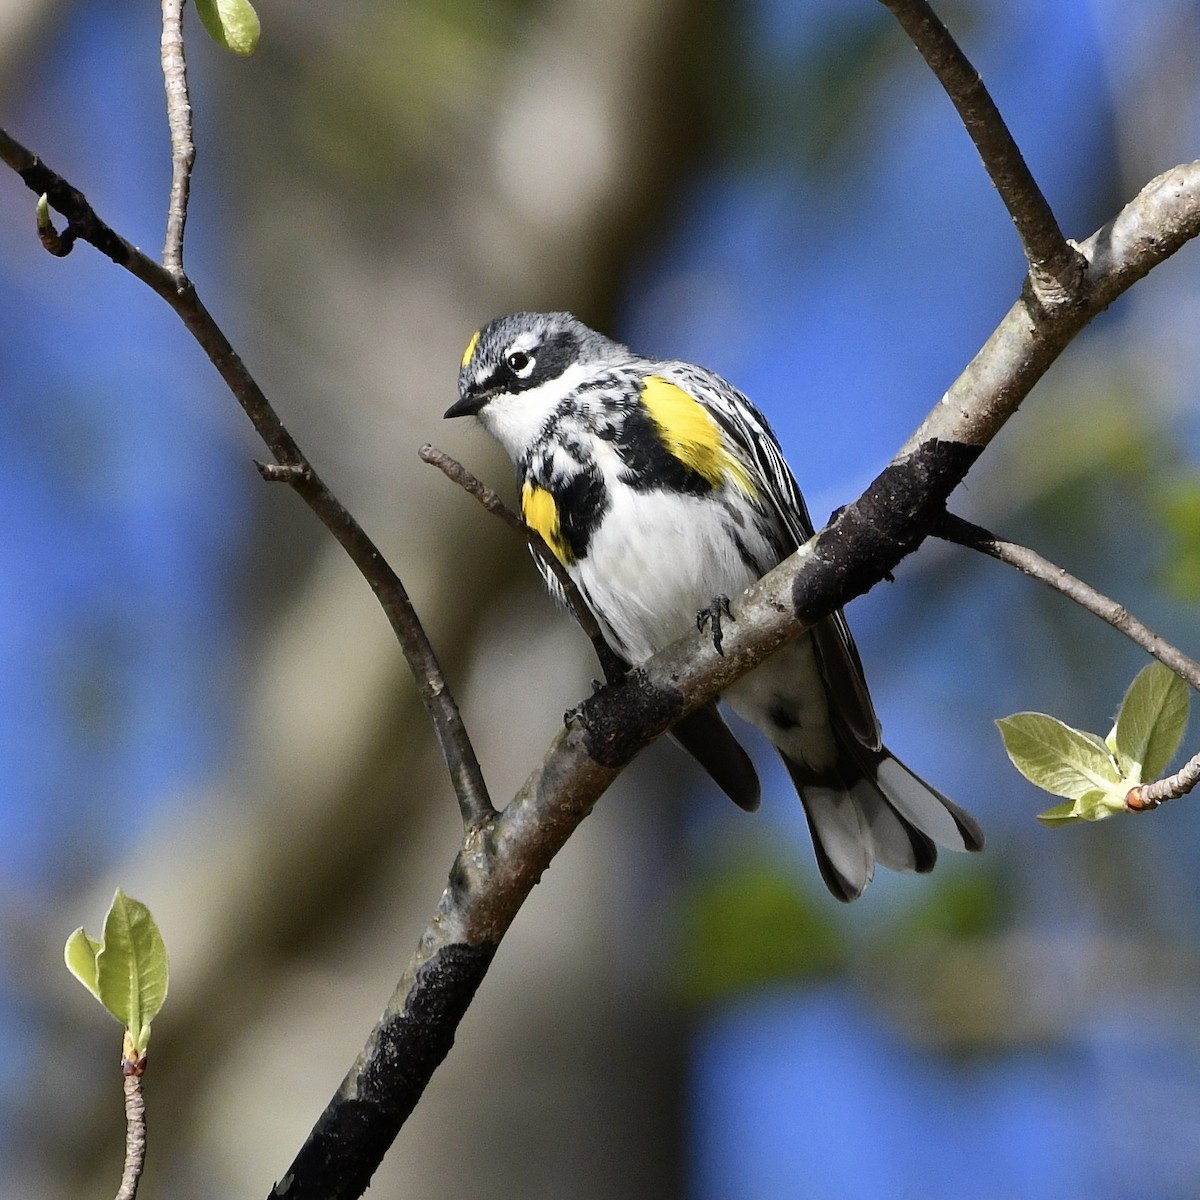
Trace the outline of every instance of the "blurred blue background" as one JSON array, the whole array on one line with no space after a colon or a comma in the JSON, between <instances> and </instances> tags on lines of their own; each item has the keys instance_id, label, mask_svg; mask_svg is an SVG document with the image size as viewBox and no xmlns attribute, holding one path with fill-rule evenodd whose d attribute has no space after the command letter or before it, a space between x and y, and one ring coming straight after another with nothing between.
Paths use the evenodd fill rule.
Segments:
<instances>
[{"instance_id":1,"label":"blurred blue background","mask_svg":"<svg viewBox=\"0 0 1200 1200\"><path fill-rule=\"evenodd\" d=\"M1191 866L1200 845L1189 802L1093 828L1043 829L1033 815L1048 804L1007 765L993 718L1034 708L1103 734L1142 656L1114 633L996 564L931 544L849 612L891 747L980 817L990 838L985 856L943 862L928 880L880 876L861 903L842 910L820 891L799 806L759 745L768 801L751 822L702 788L671 809L678 824L637 842L652 918L651 951L625 950L628 986L647 975L685 1039L678 1071L678 1171L670 1190L703 1200L815 1197L1194 1197L1200 1171L1200 890ZM370 3L348 5L344 16L263 6L264 28L285 46L279 60L229 66L193 36L192 80L207 89L188 260L210 302L257 349L287 417L292 390L312 457L344 469L352 508L439 429L456 359L443 351L499 307L570 305L647 354L695 359L729 377L770 416L818 524L879 471L975 352L1019 292L1023 262L1013 229L949 103L880 6L866 0L755 0L715 15L709 5L685 15L712 44L702 131L641 224L633 218L604 284L512 274L447 316L432 303L411 326L380 312L377 350L410 340L443 390L419 393L403 418L366 427L386 448L357 475L341 409L321 415L319 393L386 385L329 375L283 305L309 305L322 321L363 324L349 285L299 297L280 284L277 224L361 223L417 209L403 157L364 168L330 98L296 65L306 54L368 92L356 121L385 128L375 50L353 48L388 25ZM277 591L317 553L303 518L257 496L250 440L212 372L157 300L85 247L56 262L35 245L31 200L12 176L0 185L0 487L7 535L0 543L0 892L6 917L0 1009L0 1133L29 1129L23 1081L61 1028L40 1006L51 968L21 966L70 932L46 921L234 769L256 649L279 612ZM1200 582L1200 491L1196 471L1200 288L1191 247L1082 334L956 497L958 511L1037 548L1114 596L1186 650L1193 649ZM1086 237L1155 173L1195 157L1200 140L1200 9L1188 1L957 2L938 7L980 68L1069 236ZM3 124L86 191L101 213L142 246L157 246L168 179L154 8L96 2L63 6L3 65ZM472 38L529 45L552 23L536 5L507 3L480 22L463 7L411 6L404 50L451 76L447 94L487 83ZM451 177L446 194L471 195L470 171L441 161L473 152L393 80L408 126L382 144ZM295 192L252 225L240 219L286 152L320 162L334 205ZM299 131L254 125L239 95L290 78ZM388 547L402 575L425 546L410 509ZM410 252L415 292L442 269L436 239ZM455 249L469 265L469 240L506 238L499 224L464 221ZM21 1178L55 1195L49 1165ZM356 269L374 270L370 238Z\"/></svg>"}]
</instances>

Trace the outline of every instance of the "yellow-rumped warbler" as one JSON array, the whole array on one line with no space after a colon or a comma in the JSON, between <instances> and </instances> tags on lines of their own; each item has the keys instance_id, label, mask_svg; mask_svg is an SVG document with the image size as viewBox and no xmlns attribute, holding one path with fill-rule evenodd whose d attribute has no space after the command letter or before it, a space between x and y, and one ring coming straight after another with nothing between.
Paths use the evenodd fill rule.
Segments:
<instances>
[{"instance_id":1,"label":"yellow-rumped warbler","mask_svg":"<svg viewBox=\"0 0 1200 1200\"><path fill-rule=\"evenodd\" d=\"M748 399L715 373L686 362L644 359L564 313L520 313L495 319L472 337L461 362L458 400L444 416L475 415L507 451L517 468L523 516L566 567L614 651L637 664L696 626L698 615L709 614L717 627L724 598L738 595L810 538L814 531L799 489L766 420ZM882 745L880 729L854 642L840 610L782 649L723 693L733 711L763 731L783 758L805 808L821 873L834 896L848 901L862 894L878 862L893 869L928 872L936 863L936 843L958 850L978 850L984 838L974 818L910 771ZM749 811L759 806L760 783L752 763L711 702L677 724L671 732L737 804Z\"/></svg>"}]
</instances>

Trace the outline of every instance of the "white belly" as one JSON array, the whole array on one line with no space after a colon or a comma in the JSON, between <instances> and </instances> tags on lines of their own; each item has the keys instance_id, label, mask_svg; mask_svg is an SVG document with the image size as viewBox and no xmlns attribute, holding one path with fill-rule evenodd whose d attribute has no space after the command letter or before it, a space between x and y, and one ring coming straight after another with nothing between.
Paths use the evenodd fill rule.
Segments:
<instances>
[{"instance_id":1,"label":"white belly","mask_svg":"<svg viewBox=\"0 0 1200 1200\"><path fill-rule=\"evenodd\" d=\"M572 567L571 572L610 633L616 649L637 663L694 628L697 611L708 606L716 595L737 596L758 578L759 573L745 562L733 533L739 535L752 558L768 567L774 563L769 544L748 525L735 530L726 512L712 499L664 492L636 494L623 487L610 491L611 507L590 543L586 557Z\"/></svg>"}]
</instances>

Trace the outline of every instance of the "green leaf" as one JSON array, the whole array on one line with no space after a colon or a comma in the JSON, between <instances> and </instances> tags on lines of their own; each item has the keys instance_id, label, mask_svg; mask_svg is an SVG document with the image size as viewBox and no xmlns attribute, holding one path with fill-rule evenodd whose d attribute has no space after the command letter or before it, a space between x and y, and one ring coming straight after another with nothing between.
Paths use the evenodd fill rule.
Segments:
<instances>
[{"instance_id":1,"label":"green leaf","mask_svg":"<svg viewBox=\"0 0 1200 1200\"><path fill-rule=\"evenodd\" d=\"M1035 785L1053 794L1078 802L1094 792L1108 793L1121 781L1116 765L1101 739L1094 735L1081 732L1046 714L1025 711L997 721L1009 757L1020 772Z\"/></svg>"},{"instance_id":2,"label":"green leaf","mask_svg":"<svg viewBox=\"0 0 1200 1200\"><path fill-rule=\"evenodd\" d=\"M65 957L68 968L126 1028L128 1044L138 1056L144 1053L150 1036L150 1024L165 1002L168 983L168 957L164 942L148 908L118 889L105 919L103 939L97 940L80 928L66 942Z\"/></svg>"},{"instance_id":3,"label":"green leaf","mask_svg":"<svg viewBox=\"0 0 1200 1200\"><path fill-rule=\"evenodd\" d=\"M1077 802L1068 801L1062 804L1051 807L1038 814L1038 820L1051 827L1057 827L1062 825L1075 823L1083 819L1076 811Z\"/></svg>"},{"instance_id":4,"label":"green leaf","mask_svg":"<svg viewBox=\"0 0 1200 1200\"><path fill-rule=\"evenodd\" d=\"M65 945L64 956L67 968L96 998L100 998L97 976L97 956L103 944L94 940L81 926L71 934Z\"/></svg>"},{"instance_id":5,"label":"green leaf","mask_svg":"<svg viewBox=\"0 0 1200 1200\"><path fill-rule=\"evenodd\" d=\"M1127 781L1121 781L1105 790L1096 789L1087 793L1079 799L1051 807L1038 815L1038 819L1048 826L1055 827L1078 822L1092 822L1105 819L1119 812L1128 811L1125 799L1128 789Z\"/></svg>"},{"instance_id":6,"label":"green leaf","mask_svg":"<svg viewBox=\"0 0 1200 1200\"><path fill-rule=\"evenodd\" d=\"M161 1008L166 996L168 977L168 963L165 943L147 907L118 889L105 921L103 946L97 956L98 985L101 1002L129 1031L137 1052L144 1052L149 1038L149 1025Z\"/></svg>"},{"instance_id":7,"label":"green leaf","mask_svg":"<svg viewBox=\"0 0 1200 1200\"><path fill-rule=\"evenodd\" d=\"M196 6L204 27L215 42L237 54L245 56L253 54L257 47L261 29L259 19L249 0L196 0Z\"/></svg>"},{"instance_id":8,"label":"green leaf","mask_svg":"<svg viewBox=\"0 0 1200 1200\"><path fill-rule=\"evenodd\" d=\"M1163 773L1178 749L1187 725L1189 710L1188 688L1182 679L1163 664L1155 662L1143 669L1132 682L1122 702L1111 738L1111 743L1122 773L1133 784L1153 781Z\"/></svg>"}]
</instances>

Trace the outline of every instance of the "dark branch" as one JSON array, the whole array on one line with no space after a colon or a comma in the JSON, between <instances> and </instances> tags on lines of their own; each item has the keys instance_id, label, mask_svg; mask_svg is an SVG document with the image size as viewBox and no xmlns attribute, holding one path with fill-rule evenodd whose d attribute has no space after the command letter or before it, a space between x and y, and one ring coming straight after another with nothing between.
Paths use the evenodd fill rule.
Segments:
<instances>
[{"instance_id":1,"label":"dark branch","mask_svg":"<svg viewBox=\"0 0 1200 1200\"><path fill-rule=\"evenodd\" d=\"M553 553L538 532L528 525L506 505L495 491L483 483L454 458L427 443L418 451L421 460L439 468L446 476L473 496L488 511L499 517L523 537L544 572L552 575L578 624L591 642L607 681L613 684L628 671L628 664L608 645L597 621L565 567Z\"/></svg>"},{"instance_id":2,"label":"dark branch","mask_svg":"<svg viewBox=\"0 0 1200 1200\"><path fill-rule=\"evenodd\" d=\"M37 195L46 194L52 207L65 216L78 238L89 243L146 284L169 304L210 360L277 461L275 466L341 545L367 581L388 618L416 681L424 704L435 729L460 806L470 820L485 818L494 811L470 740L437 658L402 582L364 530L320 478L185 276L176 276L143 253L103 222L83 195L0 128L0 156Z\"/></svg>"},{"instance_id":3,"label":"dark branch","mask_svg":"<svg viewBox=\"0 0 1200 1200\"><path fill-rule=\"evenodd\" d=\"M950 97L1015 225L1028 261L1034 293L1050 312L1077 302L1084 278L1084 259L1063 235L1053 211L1034 178L1002 116L978 72L926 0L880 0L897 19Z\"/></svg>"},{"instance_id":4,"label":"dark branch","mask_svg":"<svg viewBox=\"0 0 1200 1200\"><path fill-rule=\"evenodd\" d=\"M49 206L66 218L74 237L89 242L118 265L129 271L163 297L169 299L169 293L174 291L174 283L163 269L100 220L82 193L45 165L38 157L0 128L0 160L14 170L35 195L46 195Z\"/></svg>"},{"instance_id":5,"label":"dark branch","mask_svg":"<svg viewBox=\"0 0 1200 1200\"><path fill-rule=\"evenodd\" d=\"M465 1014L493 958L495 947L487 943L476 947L454 944L441 948L415 971L402 1010L385 1014L352 1072L353 1090L342 1094L340 1104L328 1106L285 1176L275 1184L270 1195L281 1200L331 1200L362 1195L395 1136L420 1099L427 1079L450 1051L458 1023Z\"/></svg>"}]
</instances>

